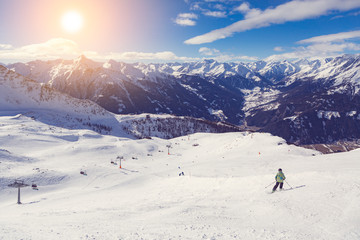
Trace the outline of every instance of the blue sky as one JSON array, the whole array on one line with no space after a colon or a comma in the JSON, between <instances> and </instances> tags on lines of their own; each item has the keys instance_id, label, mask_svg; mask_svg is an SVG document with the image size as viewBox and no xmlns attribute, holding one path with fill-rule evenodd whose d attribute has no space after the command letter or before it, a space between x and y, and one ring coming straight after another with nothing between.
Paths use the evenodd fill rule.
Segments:
<instances>
[{"instance_id":1,"label":"blue sky","mask_svg":"<svg viewBox=\"0 0 360 240\"><path fill-rule=\"evenodd\" d=\"M47 0L0 0L0 62L6 63L38 59L75 58L82 54L97 61L105 61L109 59L128 62L170 62L195 61L210 58L220 61L254 61L264 59L279 60L301 58L313 58L333 56L349 53L360 53L360 0L201 0ZM75 32L69 32L61 23L62 18L67 11L76 11L82 18L81 28Z\"/></svg>"}]
</instances>

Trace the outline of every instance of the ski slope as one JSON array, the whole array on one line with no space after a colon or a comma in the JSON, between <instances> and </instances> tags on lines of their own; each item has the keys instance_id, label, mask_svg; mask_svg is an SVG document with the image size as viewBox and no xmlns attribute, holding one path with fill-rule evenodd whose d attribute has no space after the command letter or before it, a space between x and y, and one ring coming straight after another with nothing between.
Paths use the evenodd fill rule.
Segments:
<instances>
[{"instance_id":1,"label":"ski slope","mask_svg":"<svg viewBox=\"0 0 360 240\"><path fill-rule=\"evenodd\" d=\"M73 130L47 125L22 115L0 114L0 239L234 239L335 239L360 240L360 150L323 156L318 152L289 145L281 138L262 133L197 134L166 140L156 138L139 140L104 135L88 130ZM272 185L265 189L273 180L279 166L283 170L292 189L285 183L286 191L279 191L269 195ZM17 189L6 187L17 178L23 179L27 184L36 183L40 189L36 192L29 187L21 189L21 205L17 205ZM124 158L120 169L117 156ZM85 171L87 175L81 175L79 171ZM110 161L117 161L117 165L111 164ZM185 176L178 176L183 171Z\"/></svg>"}]
</instances>

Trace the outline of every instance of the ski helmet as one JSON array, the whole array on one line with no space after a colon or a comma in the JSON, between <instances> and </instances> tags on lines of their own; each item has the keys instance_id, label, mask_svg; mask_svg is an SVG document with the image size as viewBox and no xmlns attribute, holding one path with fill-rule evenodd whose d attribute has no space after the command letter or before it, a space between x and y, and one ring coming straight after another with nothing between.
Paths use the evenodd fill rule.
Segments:
<instances>
[{"instance_id":1,"label":"ski helmet","mask_svg":"<svg viewBox=\"0 0 360 240\"><path fill-rule=\"evenodd\" d=\"M280 169L279 167L278 171L282 171L281 167Z\"/></svg>"}]
</instances>

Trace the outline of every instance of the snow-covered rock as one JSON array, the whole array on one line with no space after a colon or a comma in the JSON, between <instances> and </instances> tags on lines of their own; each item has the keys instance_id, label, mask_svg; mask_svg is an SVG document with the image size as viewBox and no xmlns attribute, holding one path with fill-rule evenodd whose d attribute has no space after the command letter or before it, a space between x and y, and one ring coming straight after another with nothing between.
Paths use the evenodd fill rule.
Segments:
<instances>
[{"instance_id":1,"label":"snow-covered rock","mask_svg":"<svg viewBox=\"0 0 360 240\"><path fill-rule=\"evenodd\" d=\"M333 118L340 118L340 116L339 112L335 111L325 111L321 110L317 112L317 114L318 118L322 119L323 118L330 120Z\"/></svg>"}]
</instances>

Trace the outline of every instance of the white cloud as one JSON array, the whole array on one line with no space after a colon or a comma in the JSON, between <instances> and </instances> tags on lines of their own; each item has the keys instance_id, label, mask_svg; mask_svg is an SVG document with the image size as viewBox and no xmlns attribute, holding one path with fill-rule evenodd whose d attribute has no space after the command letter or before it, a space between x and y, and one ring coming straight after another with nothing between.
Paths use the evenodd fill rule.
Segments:
<instances>
[{"instance_id":1,"label":"white cloud","mask_svg":"<svg viewBox=\"0 0 360 240\"><path fill-rule=\"evenodd\" d=\"M222 11L226 9L226 7L224 5L220 4L216 4L213 6L215 10L216 9Z\"/></svg>"},{"instance_id":2,"label":"white cloud","mask_svg":"<svg viewBox=\"0 0 360 240\"><path fill-rule=\"evenodd\" d=\"M257 57L253 57L241 55L227 54L221 53L218 49L212 48L202 47L198 50L200 54L212 59L213 59L219 62L225 62L244 61L257 61L258 59Z\"/></svg>"},{"instance_id":3,"label":"white cloud","mask_svg":"<svg viewBox=\"0 0 360 240\"><path fill-rule=\"evenodd\" d=\"M240 6L239 6L234 9L236 11L238 11L242 13L248 13L246 12L250 11L250 4L247 2L242 3Z\"/></svg>"},{"instance_id":4,"label":"white cloud","mask_svg":"<svg viewBox=\"0 0 360 240\"><path fill-rule=\"evenodd\" d=\"M195 26L196 24L197 23L193 20L189 19L175 19L175 23L182 26Z\"/></svg>"},{"instance_id":5,"label":"white cloud","mask_svg":"<svg viewBox=\"0 0 360 240\"><path fill-rule=\"evenodd\" d=\"M227 16L226 12L222 11L207 11L203 13L204 15L214 17L223 18L227 17Z\"/></svg>"},{"instance_id":6,"label":"white cloud","mask_svg":"<svg viewBox=\"0 0 360 240\"><path fill-rule=\"evenodd\" d=\"M248 2L244 2L239 6L234 9L234 10L239 12L243 14L245 14L244 15L246 19L255 17L259 16L262 12L260 9L254 8L250 8L250 4Z\"/></svg>"},{"instance_id":7,"label":"white cloud","mask_svg":"<svg viewBox=\"0 0 360 240\"><path fill-rule=\"evenodd\" d=\"M178 56L170 51L154 52L156 53L136 52L110 53L100 54L94 51L82 51L75 42L67 39L57 38L38 44L32 44L16 48L14 48L10 45L0 44L0 62L16 62L20 61L43 60L60 59L58 58L67 59L74 59L82 54L90 58L96 60L107 60L112 59L116 60L129 61L133 62L146 60L151 61L196 61L201 59L199 58L194 58Z\"/></svg>"},{"instance_id":8,"label":"white cloud","mask_svg":"<svg viewBox=\"0 0 360 240\"><path fill-rule=\"evenodd\" d=\"M274 51L281 52L285 50L281 47L279 46L278 46L276 47L274 47Z\"/></svg>"},{"instance_id":9,"label":"white cloud","mask_svg":"<svg viewBox=\"0 0 360 240\"><path fill-rule=\"evenodd\" d=\"M360 11L359 11L357 12L355 12L348 15L352 16L356 16L360 15Z\"/></svg>"},{"instance_id":10,"label":"white cloud","mask_svg":"<svg viewBox=\"0 0 360 240\"><path fill-rule=\"evenodd\" d=\"M41 59L53 59L61 57L62 58L72 58L80 55L81 52L76 43L70 40L66 39L59 38L55 38L43 43L38 44L34 44L23 46L24 47L15 48L10 45L5 45L5 49L4 47L0 49L0 59L11 60L17 60L22 59L20 60Z\"/></svg>"},{"instance_id":11,"label":"white cloud","mask_svg":"<svg viewBox=\"0 0 360 240\"><path fill-rule=\"evenodd\" d=\"M141 52L133 52L115 53L111 53L107 55L103 56L99 56L98 58L107 60L110 59L125 61L139 61L143 60L162 61L196 61L200 59L198 58L182 57L177 56L177 55L170 51L164 51L162 52L151 53Z\"/></svg>"},{"instance_id":12,"label":"white cloud","mask_svg":"<svg viewBox=\"0 0 360 240\"><path fill-rule=\"evenodd\" d=\"M196 25L196 21L193 19L197 19L198 17L196 14L192 13L180 13L174 21L177 24L183 26L194 26Z\"/></svg>"},{"instance_id":13,"label":"white cloud","mask_svg":"<svg viewBox=\"0 0 360 240\"><path fill-rule=\"evenodd\" d=\"M197 19L198 17L196 14L192 13L180 13L179 15L178 13L178 18L184 18Z\"/></svg>"},{"instance_id":14,"label":"white cloud","mask_svg":"<svg viewBox=\"0 0 360 240\"><path fill-rule=\"evenodd\" d=\"M299 44L314 43L333 42L339 42L350 39L359 38L360 38L360 29L359 31L341 32L341 33L325 35L314 37L308 39L302 40L298 42Z\"/></svg>"},{"instance_id":15,"label":"white cloud","mask_svg":"<svg viewBox=\"0 0 360 240\"><path fill-rule=\"evenodd\" d=\"M203 9L200 5L200 3L196 2L197 3L193 3L190 8L190 10L194 10L195 11L199 10L202 11Z\"/></svg>"},{"instance_id":16,"label":"white cloud","mask_svg":"<svg viewBox=\"0 0 360 240\"><path fill-rule=\"evenodd\" d=\"M329 20L341 19L339 18L344 18L344 16L342 15L337 15L333 17Z\"/></svg>"},{"instance_id":17,"label":"white cloud","mask_svg":"<svg viewBox=\"0 0 360 240\"><path fill-rule=\"evenodd\" d=\"M14 48L11 46L13 45L7 44L0 44L0 51L2 49L6 50Z\"/></svg>"},{"instance_id":18,"label":"white cloud","mask_svg":"<svg viewBox=\"0 0 360 240\"><path fill-rule=\"evenodd\" d=\"M220 53L220 51L216 49L212 48L214 49L212 49L205 47L201 47L199 50L199 52L201 55L212 56Z\"/></svg>"},{"instance_id":19,"label":"white cloud","mask_svg":"<svg viewBox=\"0 0 360 240\"><path fill-rule=\"evenodd\" d=\"M225 4L229 4L235 2L240 2L244 0L203 0L206 2L211 2L209 3L214 2L220 2Z\"/></svg>"},{"instance_id":20,"label":"white cloud","mask_svg":"<svg viewBox=\"0 0 360 240\"><path fill-rule=\"evenodd\" d=\"M246 5L242 4L239 10L245 12L245 19L234 23L224 28L214 30L208 33L194 37L185 41L186 44L196 44L209 43L217 40L226 38L231 36L235 33L242 32L257 28L266 27L275 24L280 24L291 21L298 21L317 17L329 14L335 11L346 11L360 7L360 0L294 0L273 8L269 8L263 11L256 9L246 8Z\"/></svg>"},{"instance_id":21,"label":"white cloud","mask_svg":"<svg viewBox=\"0 0 360 240\"><path fill-rule=\"evenodd\" d=\"M329 57L334 56L345 53L345 51L360 51L360 45L352 42L346 41L351 39L360 38L360 31L354 31L350 32L343 32L335 34L324 35L302 40L296 43L306 45L308 46L303 46L297 47L293 49L294 51L281 54L273 55L267 58L267 60L272 60L295 59L302 58L325 57Z\"/></svg>"},{"instance_id":22,"label":"white cloud","mask_svg":"<svg viewBox=\"0 0 360 240\"><path fill-rule=\"evenodd\" d=\"M258 61L259 59L258 57L242 55L224 54L217 56L211 58L219 62L235 62L252 61Z\"/></svg>"}]
</instances>

